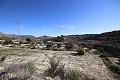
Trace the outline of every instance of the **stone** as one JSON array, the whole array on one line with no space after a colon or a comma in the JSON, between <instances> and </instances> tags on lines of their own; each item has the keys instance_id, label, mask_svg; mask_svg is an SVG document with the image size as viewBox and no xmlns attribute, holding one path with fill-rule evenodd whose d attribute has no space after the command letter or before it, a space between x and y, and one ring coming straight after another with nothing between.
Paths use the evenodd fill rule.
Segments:
<instances>
[{"instance_id":1,"label":"stone","mask_svg":"<svg viewBox=\"0 0 120 80\"><path fill-rule=\"evenodd\" d=\"M46 77L45 80L55 80L50 77Z\"/></svg>"}]
</instances>

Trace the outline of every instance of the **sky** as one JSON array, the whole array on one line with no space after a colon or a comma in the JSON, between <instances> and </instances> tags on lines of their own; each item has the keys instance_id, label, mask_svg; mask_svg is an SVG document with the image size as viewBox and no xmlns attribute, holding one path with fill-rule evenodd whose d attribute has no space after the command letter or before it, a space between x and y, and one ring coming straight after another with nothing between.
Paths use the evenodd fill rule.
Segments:
<instances>
[{"instance_id":1,"label":"sky","mask_svg":"<svg viewBox=\"0 0 120 80\"><path fill-rule=\"evenodd\" d=\"M52 36L80 34L98 34L104 32L116 30L120 30L120 0L0 0L0 32L2 32L8 34L17 34L17 24L14 22L17 21L19 22L19 34L24 35L28 35L41 36L43 35Z\"/></svg>"}]
</instances>

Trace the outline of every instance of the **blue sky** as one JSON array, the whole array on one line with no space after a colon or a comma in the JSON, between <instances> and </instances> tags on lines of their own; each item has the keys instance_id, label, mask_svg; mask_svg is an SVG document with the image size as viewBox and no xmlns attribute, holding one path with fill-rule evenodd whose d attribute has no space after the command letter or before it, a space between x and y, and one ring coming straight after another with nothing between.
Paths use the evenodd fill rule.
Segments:
<instances>
[{"instance_id":1,"label":"blue sky","mask_svg":"<svg viewBox=\"0 0 120 80\"><path fill-rule=\"evenodd\" d=\"M9 34L17 34L17 28L16 23L12 20L19 20L20 26L20 34L22 34L38 36L46 35L51 36L65 35L76 34L83 34L96 33L100 33L108 31L119 30L120 28L120 0L0 0L0 32L6 33Z\"/></svg>"}]
</instances>

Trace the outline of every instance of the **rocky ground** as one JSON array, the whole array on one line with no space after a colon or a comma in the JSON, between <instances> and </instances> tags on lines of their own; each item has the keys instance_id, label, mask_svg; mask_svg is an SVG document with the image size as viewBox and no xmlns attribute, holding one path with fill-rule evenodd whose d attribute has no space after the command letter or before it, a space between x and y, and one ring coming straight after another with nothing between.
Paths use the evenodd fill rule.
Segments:
<instances>
[{"instance_id":1,"label":"rocky ground","mask_svg":"<svg viewBox=\"0 0 120 80\"><path fill-rule=\"evenodd\" d=\"M8 67L8 65L14 64L18 64L25 63L30 61L34 63L36 68L36 69L35 73L31 76L32 78L32 80L45 80L41 78L43 78L43 74L46 69L50 66L49 63L49 58L55 55L64 65L65 63L65 67L66 69L69 68L76 69L85 74L91 76L89 77L93 77L96 80L117 80L115 79L114 79L112 75L105 65L102 60L99 56L99 55L94 54L86 52L84 55L80 56L73 55L77 52L71 51L57 51L45 50L29 49L20 49L22 50L18 49L16 50L11 49L13 50L7 49L0 49L0 53L1 55L6 54L7 54L7 56L5 60L3 61L5 62L0 63L0 67L2 68L3 67Z\"/></svg>"}]
</instances>

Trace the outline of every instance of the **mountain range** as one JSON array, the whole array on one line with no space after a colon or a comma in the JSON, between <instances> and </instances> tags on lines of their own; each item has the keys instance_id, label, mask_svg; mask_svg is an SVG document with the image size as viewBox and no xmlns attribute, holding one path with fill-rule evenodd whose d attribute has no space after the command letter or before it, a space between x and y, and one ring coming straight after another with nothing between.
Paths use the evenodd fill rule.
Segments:
<instances>
[{"instance_id":1,"label":"mountain range","mask_svg":"<svg viewBox=\"0 0 120 80\"><path fill-rule=\"evenodd\" d=\"M105 32L100 34L91 34L77 35L67 35L63 37L65 37L71 39L75 41L86 40L100 40L107 41L116 40L120 40L120 30L116 30L118 31ZM46 36L46 35L38 37L36 37L32 35L19 35L19 37L20 38L29 38L33 39L38 38L38 39L43 38L41 39L45 38L43 39L52 38L51 36ZM17 38L18 36L18 35L14 34L7 34L0 32L0 37L6 37Z\"/></svg>"}]
</instances>

